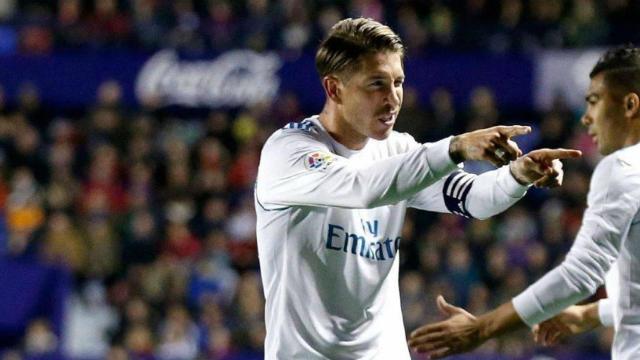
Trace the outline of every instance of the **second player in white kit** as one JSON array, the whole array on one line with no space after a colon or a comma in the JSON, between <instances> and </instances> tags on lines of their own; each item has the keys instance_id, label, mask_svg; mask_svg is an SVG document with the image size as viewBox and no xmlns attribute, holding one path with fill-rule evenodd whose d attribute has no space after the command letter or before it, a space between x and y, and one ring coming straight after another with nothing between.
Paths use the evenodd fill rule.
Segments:
<instances>
[{"instance_id":1,"label":"second player in white kit","mask_svg":"<svg viewBox=\"0 0 640 360\"><path fill-rule=\"evenodd\" d=\"M548 324L574 325L573 333L584 331L600 323L615 326L615 335L611 353L614 360L640 360L640 48L622 47L606 51L589 74L590 84L585 97L586 109L581 120L603 157L593 172L581 227L571 249L562 263L512 300L485 314L476 317L459 308L446 304L443 299L438 300L451 317L446 321L421 327L412 333L410 343L417 351L430 353L433 359L472 349L488 339L517 328L524 324L532 326L559 313L558 317L540 325L537 336L544 339L557 330ZM605 282L606 274L615 263L616 283L607 284L615 293L612 299L585 308L594 310L576 318L560 312L568 306L586 298Z\"/></svg>"}]
</instances>

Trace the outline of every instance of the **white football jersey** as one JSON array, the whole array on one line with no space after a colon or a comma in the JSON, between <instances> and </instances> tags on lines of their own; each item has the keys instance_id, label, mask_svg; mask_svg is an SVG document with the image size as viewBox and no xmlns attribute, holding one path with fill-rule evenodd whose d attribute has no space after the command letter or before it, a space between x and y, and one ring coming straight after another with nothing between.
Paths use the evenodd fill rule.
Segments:
<instances>
[{"instance_id":1,"label":"white football jersey","mask_svg":"<svg viewBox=\"0 0 640 360\"><path fill-rule=\"evenodd\" d=\"M584 214L581 228L572 247L562 264L550 272L513 299L513 305L520 316L527 324L532 325L551 317L567 307L591 295L602 284L609 269L617 260L617 285L610 282L606 286L614 291L611 301L615 302L615 309L606 316L601 312L601 319L612 318L615 329L615 336L612 351L613 360L633 360L640 359L640 156L640 143L617 151L603 158L593 172L587 202L588 207Z\"/></svg>"},{"instance_id":2,"label":"white football jersey","mask_svg":"<svg viewBox=\"0 0 640 360\"><path fill-rule=\"evenodd\" d=\"M603 326L610 327L615 325L615 315L616 309L615 305L617 302L619 291L619 276L615 262L605 276L605 286L607 294L607 297L599 300L598 307L598 314L600 322Z\"/></svg>"},{"instance_id":3,"label":"white football jersey","mask_svg":"<svg viewBox=\"0 0 640 360\"><path fill-rule=\"evenodd\" d=\"M432 211L456 213L468 217L485 218L504 210L524 195L527 187L519 185L506 167L477 176L463 172L449 157L449 138L432 144L419 144L411 136L394 132L384 141L370 139L362 150L350 150L333 140L315 116L298 123L292 123L274 133L267 141L262 151L256 186L257 237L261 273L266 300L265 314L267 331L265 346L265 359L410 359L401 313L398 279L398 256L405 210L409 206Z\"/></svg>"}]
</instances>

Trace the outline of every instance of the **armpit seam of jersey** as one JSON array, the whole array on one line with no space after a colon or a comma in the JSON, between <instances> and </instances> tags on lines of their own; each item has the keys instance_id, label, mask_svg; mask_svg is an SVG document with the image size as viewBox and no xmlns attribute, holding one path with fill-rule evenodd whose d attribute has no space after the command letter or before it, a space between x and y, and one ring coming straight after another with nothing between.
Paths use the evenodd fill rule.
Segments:
<instances>
[{"instance_id":1,"label":"armpit seam of jersey","mask_svg":"<svg viewBox=\"0 0 640 360\"><path fill-rule=\"evenodd\" d=\"M283 207L281 208L267 209L261 202L258 197L257 184L257 182L254 187L255 199L259 206L265 211L279 211L286 210L290 208L290 206Z\"/></svg>"}]
</instances>

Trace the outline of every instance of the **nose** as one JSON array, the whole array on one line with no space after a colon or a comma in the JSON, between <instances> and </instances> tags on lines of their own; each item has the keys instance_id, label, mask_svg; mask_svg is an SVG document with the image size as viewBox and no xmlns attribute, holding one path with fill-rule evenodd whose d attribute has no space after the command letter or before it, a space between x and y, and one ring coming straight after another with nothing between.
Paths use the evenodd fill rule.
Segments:
<instances>
[{"instance_id":1,"label":"nose","mask_svg":"<svg viewBox=\"0 0 640 360\"><path fill-rule=\"evenodd\" d=\"M581 119L581 123L585 126L587 126L591 124L592 122L592 120L590 116L585 112L582 116Z\"/></svg>"},{"instance_id":2,"label":"nose","mask_svg":"<svg viewBox=\"0 0 640 360\"><path fill-rule=\"evenodd\" d=\"M402 100L401 98L402 90L393 86L392 86L387 97L387 100L390 105L394 108L396 108L400 106Z\"/></svg>"}]
</instances>

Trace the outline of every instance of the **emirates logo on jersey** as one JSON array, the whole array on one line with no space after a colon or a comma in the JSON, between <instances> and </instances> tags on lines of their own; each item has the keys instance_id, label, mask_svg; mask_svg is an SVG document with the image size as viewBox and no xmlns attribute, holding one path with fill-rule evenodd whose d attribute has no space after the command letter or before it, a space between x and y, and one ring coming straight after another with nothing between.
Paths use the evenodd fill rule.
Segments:
<instances>
[{"instance_id":1,"label":"emirates logo on jersey","mask_svg":"<svg viewBox=\"0 0 640 360\"><path fill-rule=\"evenodd\" d=\"M397 237L379 236L380 229L378 220L369 221L361 220L363 231L352 231L343 226L335 224L328 224L328 231L326 237L325 249L331 250L359 256L372 261L378 261L393 260L400 247L401 237Z\"/></svg>"},{"instance_id":2,"label":"emirates logo on jersey","mask_svg":"<svg viewBox=\"0 0 640 360\"><path fill-rule=\"evenodd\" d=\"M307 155L305 159L305 167L310 170L324 170L335 161L335 157L332 154L324 152L314 152Z\"/></svg>"}]
</instances>

